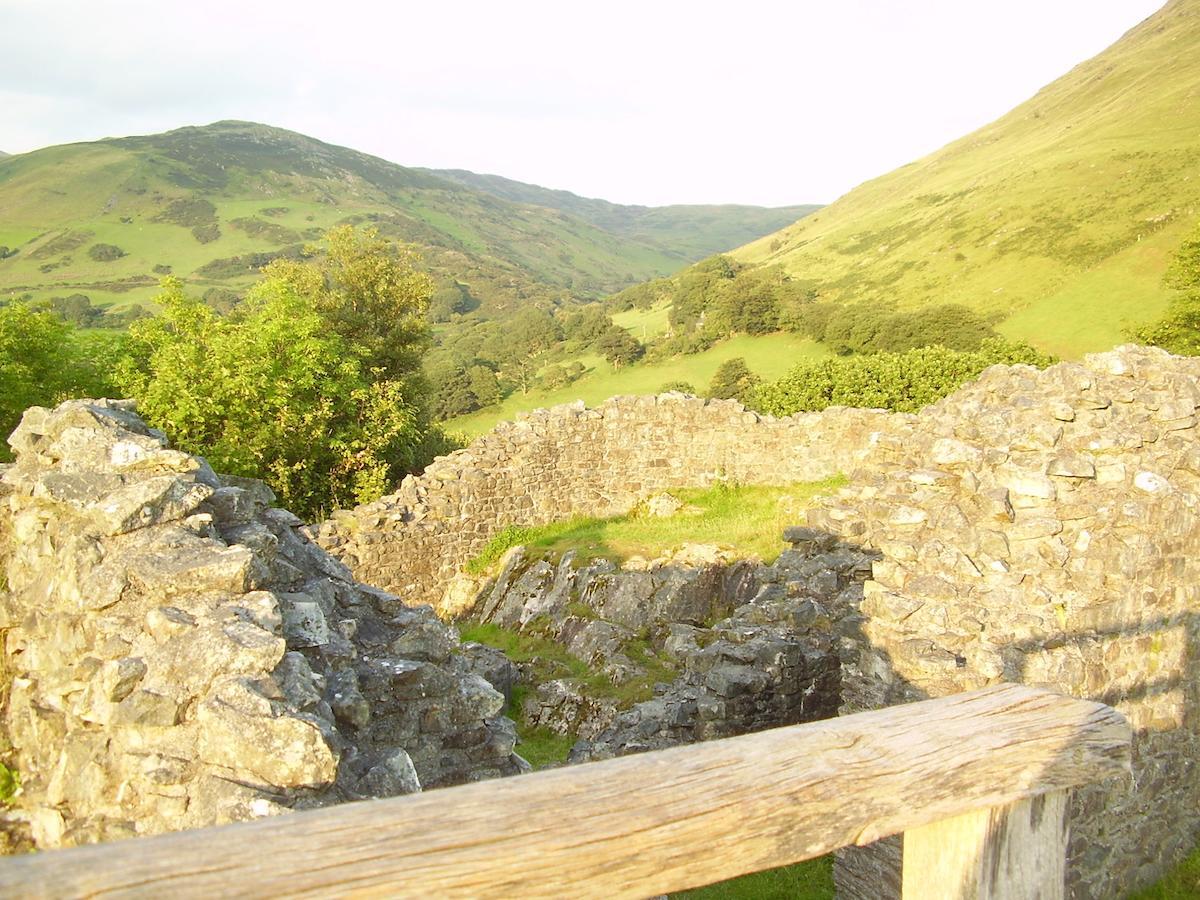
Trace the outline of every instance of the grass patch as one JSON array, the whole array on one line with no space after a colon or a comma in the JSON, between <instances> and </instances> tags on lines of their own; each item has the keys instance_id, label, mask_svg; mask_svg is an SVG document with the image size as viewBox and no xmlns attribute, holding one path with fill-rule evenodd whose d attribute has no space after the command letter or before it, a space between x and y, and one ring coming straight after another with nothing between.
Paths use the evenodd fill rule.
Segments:
<instances>
[{"instance_id":1,"label":"grass patch","mask_svg":"<svg viewBox=\"0 0 1200 900\"><path fill-rule=\"evenodd\" d=\"M527 527L510 526L494 536L482 553L468 562L466 570L476 575L486 570L510 548L521 544L532 549L560 552L575 548L582 559L608 558L618 563L633 556L654 557L683 543L715 543L771 563L784 547L781 537L782 529L795 522L799 510L819 496L845 485L844 475L824 480L783 486L737 485L722 483L703 489L678 489L670 492L697 512L684 511L668 517L642 517L632 514L609 518L580 517L543 526Z\"/></svg>"},{"instance_id":2,"label":"grass patch","mask_svg":"<svg viewBox=\"0 0 1200 900\"><path fill-rule=\"evenodd\" d=\"M692 900L832 900L835 896L833 878L833 855L828 855L790 866L758 872L738 878L671 895L675 898L688 898Z\"/></svg>"},{"instance_id":3,"label":"grass patch","mask_svg":"<svg viewBox=\"0 0 1200 900\"><path fill-rule=\"evenodd\" d=\"M593 671L587 663L572 654L546 634L544 628L538 628L536 619L523 631L509 629L490 623L465 623L459 627L462 640L475 642L501 650L511 661L520 665L535 686L556 679L569 679L577 681L586 695L613 701L622 709L652 698L654 683L674 680L677 673L670 661L660 656L642 639L631 641L623 648L630 659L645 667L647 674L615 685L604 673ZM512 718L518 722L519 733L523 725L520 700L526 695L519 689L514 693Z\"/></svg>"},{"instance_id":4,"label":"grass patch","mask_svg":"<svg viewBox=\"0 0 1200 900\"><path fill-rule=\"evenodd\" d=\"M6 805L14 798L19 791L20 787L20 780L18 772L0 762L0 805Z\"/></svg>"},{"instance_id":5,"label":"grass patch","mask_svg":"<svg viewBox=\"0 0 1200 900\"><path fill-rule=\"evenodd\" d=\"M1130 900L1191 900L1200 896L1200 845L1188 857L1156 884L1132 895Z\"/></svg>"}]
</instances>

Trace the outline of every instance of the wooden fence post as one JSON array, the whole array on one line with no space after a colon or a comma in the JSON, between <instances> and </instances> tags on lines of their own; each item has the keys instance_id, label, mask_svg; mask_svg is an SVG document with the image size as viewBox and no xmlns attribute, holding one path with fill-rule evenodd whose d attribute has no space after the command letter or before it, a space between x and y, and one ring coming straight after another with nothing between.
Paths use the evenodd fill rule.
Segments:
<instances>
[{"instance_id":1,"label":"wooden fence post","mask_svg":"<svg viewBox=\"0 0 1200 900\"><path fill-rule=\"evenodd\" d=\"M1065 867L1068 830L1067 823L1068 791L1062 789L1002 806L976 810L905 831L903 841L902 897L906 900L1060 900L1064 897Z\"/></svg>"}]
</instances>

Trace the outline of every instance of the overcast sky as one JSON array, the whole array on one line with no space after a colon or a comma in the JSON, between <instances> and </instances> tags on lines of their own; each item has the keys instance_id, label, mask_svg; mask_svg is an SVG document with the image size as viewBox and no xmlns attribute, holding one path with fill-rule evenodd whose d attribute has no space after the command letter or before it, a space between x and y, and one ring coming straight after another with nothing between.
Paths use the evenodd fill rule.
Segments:
<instances>
[{"instance_id":1,"label":"overcast sky","mask_svg":"<svg viewBox=\"0 0 1200 900\"><path fill-rule=\"evenodd\" d=\"M423 2L164 0L0 0L0 151L21 152L52 144L158 131L234 117L281 126L408 165L471 169L626 203L742 202L769 205L831 201L851 187L921 156L1000 115L1112 42L1162 5L1162 0L745 0L741 2L456 0Z\"/></svg>"}]
</instances>

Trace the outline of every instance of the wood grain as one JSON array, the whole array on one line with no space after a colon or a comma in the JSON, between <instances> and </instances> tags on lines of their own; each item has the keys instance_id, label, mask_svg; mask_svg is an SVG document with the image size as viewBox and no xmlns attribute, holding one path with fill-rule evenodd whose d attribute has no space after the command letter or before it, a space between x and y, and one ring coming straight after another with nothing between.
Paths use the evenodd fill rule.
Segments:
<instances>
[{"instance_id":1,"label":"wood grain","mask_svg":"<svg viewBox=\"0 0 1200 900\"><path fill-rule=\"evenodd\" d=\"M1002 685L980 691L687 747L392 799L352 804L253 822L15 858L0 865L0 891L9 896L348 896L520 898L646 897L798 861L981 808L1000 806L1129 771L1130 731L1122 717L1109 707L1022 686Z\"/></svg>"},{"instance_id":2,"label":"wood grain","mask_svg":"<svg viewBox=\"0 0 1200 900\"><path fill-rule=\"evenodd\" d=\"M1060 790L1004 806L977 810L906 831L903 838L903 900L1062 900L1065 891L1068 791Z\"/></svg>"}]
</instances>

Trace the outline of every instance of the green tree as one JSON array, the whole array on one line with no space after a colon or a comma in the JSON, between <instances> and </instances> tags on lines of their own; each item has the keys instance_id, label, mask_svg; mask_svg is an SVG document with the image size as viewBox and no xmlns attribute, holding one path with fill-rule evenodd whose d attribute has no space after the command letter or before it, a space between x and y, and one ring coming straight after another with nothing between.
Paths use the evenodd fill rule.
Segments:
<instances>
[{"instance_id":1,"label":"green tree","mask_svg":"<svg viewBox=\"0 0 1200 900\"><path fill-rule=\"evenodd\" d=\"M499 402L501 398L501 390L495 371L483 365L475 364L466 371L469 381L469 387L479 409Z\"/></svg>"},{"instance_id":2,"label":"green tree","mask_svg":"<svg viewBox=\"0 0 1200 900\"><path fill-rule=\"evenodd\" d=\"M615 368L634 362L644 354L644 347L627 330L614 326L597 340L594 346Z\"/></svg>"},{"instance_id":3,"label":"green tree","mask_svg":"<svg viewBox=\"0 0 1200 900\"><path fill-rule=\"evenodd\" d=\"M421 355L431 342L426 316L433 286L430 277L414 268L418 257L412 250L384 240L374 228L358 230L348 225L333 228L325 235L326 253L311 260L277 259L262 269L265 279L287 286L298 295L308 298L317 313L350 344L363 364L389 380L412 381L420 371Z\"/></svg>"},{"instance_id":4,"label":"green tree","mask_svg":"<svg viewBox=\"0 0 1200 900\"><path fill-rule=\"evenodd\" d=\"M749 368L744 358L734 357L720 364L709 383L708 396L719 399L736 399L747 404L752 400L754 391L760 380Z\"/></svg>"},{"instance_id":5,"label":"green tree","mask_svg":"<svg viewBox=\"0 0 1200 900\"><path fill-rule=\"evenodd\" d=\"M130 353L118 371L122 389L138 398L141 410L152 424L167 431L181 448L205 455L219 472L264 478L289 508L309 517L333 506L371 501L389 489L403 474L424 462L422 449L443 444L429 426L419 352L426 339L423 322L429 280L411 269L411 258L367 234L334 230L328 257L308 264L290 261L270 266L236 309L223 318L198 299L186 296L178 279L167 278L158 301L163 314L130 326Z\"/></svg>"},{"instance_id":6,"label":"green tree","mask_svg":"<svg viewBox=\"0 0 1200 900\"><path fill-rule=\"evenodd\" d=\"M52 405L73 396L102 396L117 393L106 376L121 340L120 336L84 337L73 332L70 326L49 311L38 312L19 302L0 307L0 427L5 438L16 426L27 407ZM7 459L9 451L6 445L0 445L0 458Z\"/></svg>"}]
</instances>

